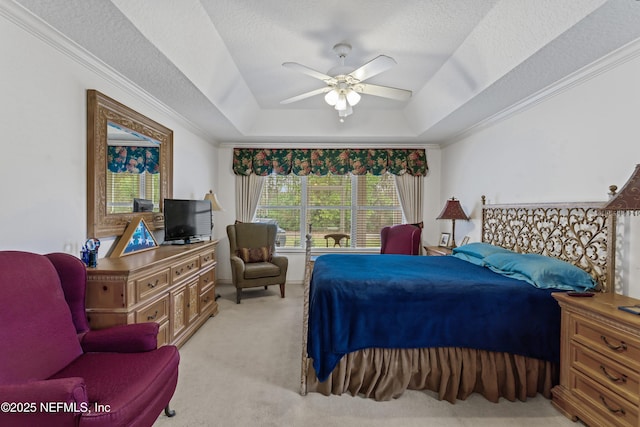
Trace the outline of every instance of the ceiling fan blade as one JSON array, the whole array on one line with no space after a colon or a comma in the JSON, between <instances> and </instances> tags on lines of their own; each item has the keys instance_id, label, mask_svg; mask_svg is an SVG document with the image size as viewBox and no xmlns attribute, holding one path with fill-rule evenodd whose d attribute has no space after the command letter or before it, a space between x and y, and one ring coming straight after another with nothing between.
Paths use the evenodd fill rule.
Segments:
<instances>
[{"instance_id":1,"label":"ceiling fan blade","mask_svg":"<svg viewBox=\"0 0 640 427\"><path fill-rule=\"evenodd\" d=\"M369 95L393 99L400 101L405 101L409 99L412 95L412 91L390 87L370 84L360 83L352 87L357 92Z\"/></svg>"},{"instance_id":2,"label":"ceiling fan blade","mask_svg":"<svg viewBox=\"0 0 640 427\"><path fill-rule=\"evenodd\" d=\"M281 65L287 68L297 71L315 78L323 81L328 84L336 84L336 79L328 75L315 70L295 62L286 62Z\"/></svg>"},{"instance_id":3,"label":"ceiling fan blade","mask_svg":"<svg viewBox=\"0 0 640 427\"><path fill-rule=\"evenodd\" d=\"M333 88L329 86L326 87L307 92L287 99L280 101L280 104L287 104L302 100L316 95L328 92Z\"/></svg>"},{"instance_id":4,"label":"ceiling fan blade","mask_svg":"<svg viewBox=\"0 0 640 427\"><path fill-rule=\"evenodd\" d=\"M387 70L391 68L397 64L395 60L388 56L384 55L380 55L352 72L348 74L360 82L372 77Z\"/></svg>"}]
</instances>

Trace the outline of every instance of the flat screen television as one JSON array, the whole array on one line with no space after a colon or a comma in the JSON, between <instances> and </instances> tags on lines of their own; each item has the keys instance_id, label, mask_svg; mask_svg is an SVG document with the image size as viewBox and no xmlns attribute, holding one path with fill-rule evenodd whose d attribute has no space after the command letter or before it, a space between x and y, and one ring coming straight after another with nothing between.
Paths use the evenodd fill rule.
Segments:
<instances>
[{"instance_id":1,"label":"flat screen television","mask_svg":"<svg viewBox=\"0 0 640 427\"><path fill-rule=\"evenodd\" d=\"M134 198L133 201L133 212L152 212L154 207L153 202L152 200L138 198Z\"/></svg>"},{"instance_id":2,"label":"flat screen television","mask_svg":"<svg viewBox=\"0 0 640 427\"><path fill-rule=\"evenodd\" d=\"M210 201L204 200L164 199L164 217L165 235L164 240L173 243L183 243L187 244L200 241L203 236L210 236L212 229L212 214Z\"/></svg>"}]
</instances>

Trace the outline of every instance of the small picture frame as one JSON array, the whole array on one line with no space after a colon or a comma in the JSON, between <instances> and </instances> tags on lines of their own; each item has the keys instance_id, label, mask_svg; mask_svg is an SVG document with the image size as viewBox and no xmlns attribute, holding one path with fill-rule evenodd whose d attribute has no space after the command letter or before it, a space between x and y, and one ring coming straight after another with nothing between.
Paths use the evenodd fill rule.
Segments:
<instances>
[{"instance_id":1,"label":"small picture frame","mask_svg":"<svg viewBox=\"0 0 640 427\"><path fill-rule=\"evenodd\" d=\"M439 246L445 247L449 247L450 233L441 233L440 239L439 242Z\"/></svg>"},{"instance_id":2,"label":"small picture frame","mask_svg":"<svg viewBox=\"0 0 640 427\"><path fill-rule=\"evenodd\" d=\"M154 249L158 247L158 245L153 235L143 218L138 218L131 221L114 247L109 257L115 258L143 251Z\"/></svg>"},{"instance_id":3,"label":"small picture frame","mask_svg":"<svg viewBox=\"0 0 640 427\"><path fill-rule=\"evenodd\" d=\"M461 246L465 245L469 243L469 236L465 236L462 241L460 246Z\"/></svg>"}]
</instances>

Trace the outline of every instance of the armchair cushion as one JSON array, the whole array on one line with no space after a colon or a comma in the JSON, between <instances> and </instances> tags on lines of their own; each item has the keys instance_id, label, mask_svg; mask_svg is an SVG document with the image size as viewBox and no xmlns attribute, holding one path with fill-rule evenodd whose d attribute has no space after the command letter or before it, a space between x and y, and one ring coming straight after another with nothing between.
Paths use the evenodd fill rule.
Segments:
<instances>
[{"instance_id":1,"label":"armchair cushion","mask_svg":"<svg viewBox=\"0 0 640 427\"><path fill-rule=\"evenodd\" d=\"M272 255L269 247L265 246L255 248L239 248L237 251L237 255L246 263L270 262Z\"/></svg>"},{"instance_id":2,"label":"armchair cushion","mask_svg":"<svg viewBox=\"0 0 640 427\"><path fill-rule=\"evenodd\" d=\"M253 263L245 265L244 278L249 279L279 276L281 272L281 268L276 265L268 262L262 262L258 263Z\"/></svg>"},{"instance_id":3,"label":"armchair cushion","mask_svg":"<svg viewBox=\"0 0 640 427\"><path fill-rule=\"evenodd\" d=\"M157 412L145 415L144 411L150 402L164 399L169 400L177 383L179 354L173 346L163 346L154 351L138 353L85 353L51 378L82 377L86 384L89 403L97 402L101 405L108 405L109 411L95 411L83 414L82 425L108 425L113 426L152 425L158 415Z\"/></svg>"},{"instance_id":4,"label":"armchair cushion","mask_svg":"<svg viewBox=\"0 0 640 427\"><path fill-rule=\"evenodd\" d=\"M157 348L157 337L160 326L156 323L150 322L137 324L123 325L100 330L91 330L81 336L81 345L84 352L107 352L130 353L151 351Z\"/></svg>"}]
</instances>

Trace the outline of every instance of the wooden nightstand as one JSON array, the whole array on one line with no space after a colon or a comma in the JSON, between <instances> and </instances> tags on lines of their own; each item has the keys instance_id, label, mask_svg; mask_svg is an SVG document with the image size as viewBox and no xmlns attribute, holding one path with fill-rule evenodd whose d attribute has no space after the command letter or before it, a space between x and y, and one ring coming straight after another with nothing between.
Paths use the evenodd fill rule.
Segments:
<instances>
[{"instance_id":1,"label":"wooden nightstand","mask_svg":"<svg viewBox=\"0 0 640 427\"><path fill-rule=\"evenodd\" d=\"M553 293L562 310L560 378L559 384L552 389L552 404L566 416L574 421L578 418L590 426L640 426L639 412L640 396L640 316L619 310L617 306L640 304L640 300L610 293L596 295L588 298L580 297L571 297L563 293Z\"/></svg>"},{"instance_id":2,"label":"wooden nightstand","mask_svg":"<svg viewBox=\"0 0 640 427\"><path fill-rule=\"evenodd\" d=\"M447 247L439 246L424 246L425 252L426 250L426 255L431 256L438 256L451 255L452 251L452 249Z\"/></svg>"}]
</instances>

